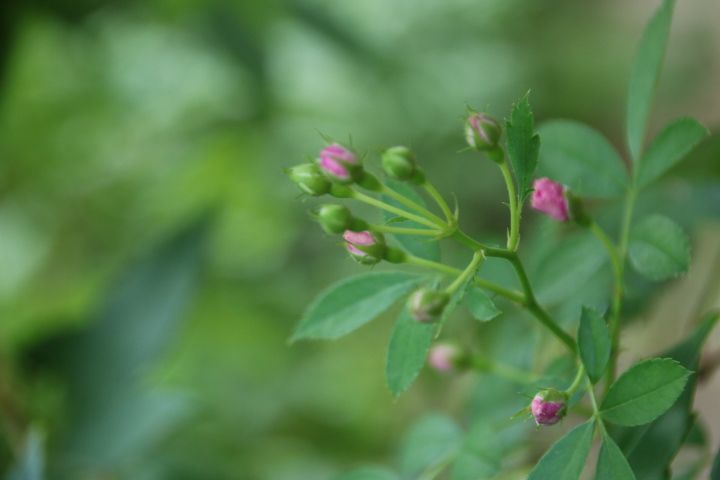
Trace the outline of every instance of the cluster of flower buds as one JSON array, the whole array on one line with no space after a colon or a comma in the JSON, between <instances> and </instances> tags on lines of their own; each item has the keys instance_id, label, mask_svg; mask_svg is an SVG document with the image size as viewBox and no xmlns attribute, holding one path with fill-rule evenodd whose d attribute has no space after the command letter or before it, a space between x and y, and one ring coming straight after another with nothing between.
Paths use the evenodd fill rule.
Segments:
<instances>
[{"instance_id":1,"label":"cluster of flower buds","mask_svg":"<svg viewBox=\"0 0 720 480\"><path fill-rule=\"evenodd\" d=\"M434 344L428 352L427 364L433 369L438 372L443 374L454 373L467 369L470 364L468 354L456 344L444 342Z\"/></svg>"},{"instance_id":2,"label":"cluster of flower buds","mask_svg":"<svg viewBox=\"0 0 720 480\"><path fill-rule=\"evenodd\" d=\"M567 393L553 389L544 389L537 393L531 402L530 409L535 421L538 426L543 425L547 426L556 424L566 415L568 398Z\"/></svg>"},{"instance_id":3,"label":"cluster of flower buds","mask_svg":"<svg viewBox=\"0 0 720 480\"><path fill-rule=\"evenodd\" d=\"M408 299L407 307L413 319L422 323L431 323L439 320L448 302L450 297L447 292L427 287L421 287L412 293Z\"/></svg>"}]
</instances>

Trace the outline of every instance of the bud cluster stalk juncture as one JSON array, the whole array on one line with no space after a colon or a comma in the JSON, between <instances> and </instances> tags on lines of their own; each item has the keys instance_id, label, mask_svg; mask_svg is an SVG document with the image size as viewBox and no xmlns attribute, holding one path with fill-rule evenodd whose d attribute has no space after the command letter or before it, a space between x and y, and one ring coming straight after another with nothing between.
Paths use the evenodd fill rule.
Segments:
<instances>
[{"instance_id":1,"label":"bud cluster stalk juncture","mask_svg":"<svg viewBox=\"0 0 720 480\"><path fill-rule=\"evenodd\" d=\"M355 217L345 205L324 204L315 209L314 216L327 234L342 235L343 245L351 257L360 264L372 266L384 260L391 263L404 263L432 269L456 277L446 288L423 286L412 292L407 299L406 307L411 318L420 323L429 324L443 320L450 300L475 283L525 307L576 355L576 343L539 305L516 251L519 237L519 216L522 205L517 194L512 168L500 143L502 128L500 123L486 113L472 112L465 122L465 137L469 146L483 153L498 165L503 174L510 199L511 225L507 248L490 247L471 238L458 227L458 211L453 212L443 197L429 181L418 165L415 154L406 146L393 146L380 154L381 167L387 177L423 188L441 210L443 217L439 217L415 198L387 185L365 169L354 151L338 143L331 143L321 150L316 161L288 169L289 178L305 193L312 196L328 195L360 202L394 215L400 220L411 221L422 227L390 224L374 225ZM394 235L412 235L425 237L452 238L473 251L473 257L463 271L441 263L421 258L387 244L382 232ZM585 216L580 200L572 196L565 186L547 178L535 180L531 203L533 208L563 222ZM459 372L476 366L477 358L453 343L443 342L432 345L427 356L427 366L441 373ZM553 425L562 419L567 410L567 393L545 388L539 392L528 407L538 425ZM523 292L513 291L476 276L486 255L502 258L510 262L516 272ZM528 381L522 373L498 364L484 362L482 371L505 375L515 380ZM364 194L361 189L376 195Z\"/></svg>"}]
</instances>

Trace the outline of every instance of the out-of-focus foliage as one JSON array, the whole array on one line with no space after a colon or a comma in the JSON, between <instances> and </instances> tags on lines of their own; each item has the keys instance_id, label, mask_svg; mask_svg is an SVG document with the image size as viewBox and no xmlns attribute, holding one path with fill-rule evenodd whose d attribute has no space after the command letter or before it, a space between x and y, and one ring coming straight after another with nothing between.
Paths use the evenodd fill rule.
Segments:
<instances>
[{"instance_id":1,"label":"out-of-focus foliage","mask_svg":"<svg viewBox=\"0 0 720 480\"><path fill-rule=\"evenodd\" d=\"M507 424L507 418L527 403L514 386L493 378L440 379L424 371L414 388L397 402L385 387L382 369L395 311L336 344L286 342L306 303L325 285L359 269L331 239L308 227L306 208L281 171L322 147L322 134L344 140L351 136L372 163L378 150L396 143L409 144L441 188L459 197L465 227L482 238L501 239L506 224L501 182L492 166L467 153L447 154L462 149L462 114L467 103L506 118L505 106L531 88L537 125L547 118L579 118L622 146L622 109L633 46L654 3L503 0L387 1L276 0L210 1L6 0L0 8L0 390L3 430L0 439L0 474L26 480L45 470L48 478L219 479L326 479L367 461L413 467L410 454L397 448L413 420L434 409L462 418L464 431L497 431L497 449L508 455L530 428L526 423ZM680 2L651 131L680 112L696 116L717 133L718 34L716 1ZM590 237L539 221L522 231L538 296L566 326L577 321L581 304L604 308L610 274ZM717 134L699 146L672 181L655 183L640 200L638 217L659 211L693 232L720 214L720 143ZM510 364L528 366L538 352L546 365L556 354L523 314L499 302L502 322L449 321L445 329L466 332L465 339ZM664 290L635 276L628 301L636 309ZM453 445L473 469L482 461L472 455L488 445ZM502 264L489 260L480 274L513 280ZM616 225L614 204L601 204L609 214L599 222ZM583 297L565 301L564 290L585 287ZM518 454L533 459L544 449L533 444ZM570 371L558 364L556 377L566 382ZM475 393L470 402L460 402L467 390Z\"/></svg>"}]
</instances>

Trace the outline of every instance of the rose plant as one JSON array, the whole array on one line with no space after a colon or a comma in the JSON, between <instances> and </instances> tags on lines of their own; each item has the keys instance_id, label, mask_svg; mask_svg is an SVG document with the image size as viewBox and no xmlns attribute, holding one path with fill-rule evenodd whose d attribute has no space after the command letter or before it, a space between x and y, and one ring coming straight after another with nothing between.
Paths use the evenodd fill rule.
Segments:
<instances>
[{"instance_id":1,"label":"rose plant","mask_svg":"<svg viewBox=\"0 0 720 480\"><path fill-rule=\"evenodd\" d=\"M626 118L627 164L603 136L585 125L568 120L548 121L536 129L528 94L515 103L506 122L501 122L486 113L473 111L467 115L464 134L468 147L498 166L506 187L509 212L507 236L503 246L471 237L460 225L460 209L451 207L422 169L416 155L406 146L392 146L379 155L384 180L370 172L359 154L348 146L334 141L322 149L317 160L288 169L289 176L305 194L367 204L385 213L382 221L357 218L346 205L323 204L314 213L325 232L340 237L351 258L366 267L384 262L414 268L410 271L382 271L363 273L345 280L323 292L306 311L291 339L336 339L364 325L404 297L406 302L389 341L386 374L389 389L397 396L409 388L425 365L448 376L470 370L507 380L530 394L525 406L504 424L461 433L446 420L427 420L410 433L415 442L436 446L403 462L401 469L405 478L489 479L493 478L580 479L595 439L600 445L594 478L615 480L669 478L672 461L696 425L692 405L700 348L719 316L708 312L696 331L671 351L637 362L620 374L617 369L630 264L636 273L656 282L674 278L689 269L689 238L680 226L659 212L636 220L635 205L641 194L704 139L708 130L695 120L684 118L671 123L646 145L646 126L668 36L674 1L665 0L644 31L630 80ZM532 209L592 238L591 246L611 268L607 297L576 310L577 331L568 330L544 303L533 284L521 252L521 221L528 199ZM558 358L573 368L571 376L552 376L553 364L512 365L448 337L444 327L458 307L466 307L474 318L486 323L514 305L530 314L564 351ZM533 467L507 455L505 431L524 419L533 419L540 433L570 421L574 427L555 442ZM604 205L586 198L616 196L624 200L617 230L601 224ZM439 242L454 243L467 250L468 261L461 269L439 261L436 254ZM481 272L489 258L506 262L515 274L516 288ZM353 479L397 479L391 470L368 468L347 475ZM419 192L423 193L437 208L428 208ZM559 293L569 297L577 293L570 287ZM544 175L537 175L539 161Z\"/></svg>"}]
</instances>

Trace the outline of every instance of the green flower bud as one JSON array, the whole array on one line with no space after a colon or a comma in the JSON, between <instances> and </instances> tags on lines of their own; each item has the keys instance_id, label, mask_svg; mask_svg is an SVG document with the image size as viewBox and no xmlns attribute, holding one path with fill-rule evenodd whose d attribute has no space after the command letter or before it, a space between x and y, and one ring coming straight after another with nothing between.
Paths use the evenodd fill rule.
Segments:
<instances>
[{"instance_id":1,"label":"green flower bud","mask_svg":"<svg viewBox=\"0 0 720 480\"><path fill-rule=\"evenodd\" d=\"M469 146L480 151L488 151L497 149L502 130L500 125L495 119L488 115L481 113L473 113L467 117L465 128L466 140Z\"/></svg>"},{"instance_id":2,"label":"green flower bud","mask_svg":"<svg viewBox=\"0 0 720 480\"><path fill-rule=\"evenodd\" d=\"M316 164L307 163L295 166L287 170L288 176L303 192L313 196L320 196L329 192L331 187L331 182L325 176Z\"/></svg>"},{"instance_id":3,"label":"green flower bud","mask_svg":"<svg viewBox=\"0 0 720 480\"><path fill-rule=\"evenodd\" d=\"M444 310L451 297L446 292L433 289L426 287L422 287L411 294L407 302L407 306L413 319L419 322L425 323L429 323L437 321Z\"/></svg>"},{"instance_id":4,"label":"green flower bud","mask_svg":"<svg viewBox=\"0 0 720 480\"><path fill-rule=\"evenodd\" d=\"M417 171L415 155L406 147L402 146L396 146L388 149L382 153L381 160L383 169L388 176L395 179L403 181L409 180L413 178Z\"/></svg>"},{"instance_id":5,"label":"green flower bud","mask_svg":"<svg viewBox=\"0 0 720 480\"><path fill-rule=\"evenodd\" d=\"M324 231L330 234L340 234L351 227L354 219L349 209L343 205L331 204L325 204L320 206L317 212L317 219Z\"/></svg>"}]
</instances>

